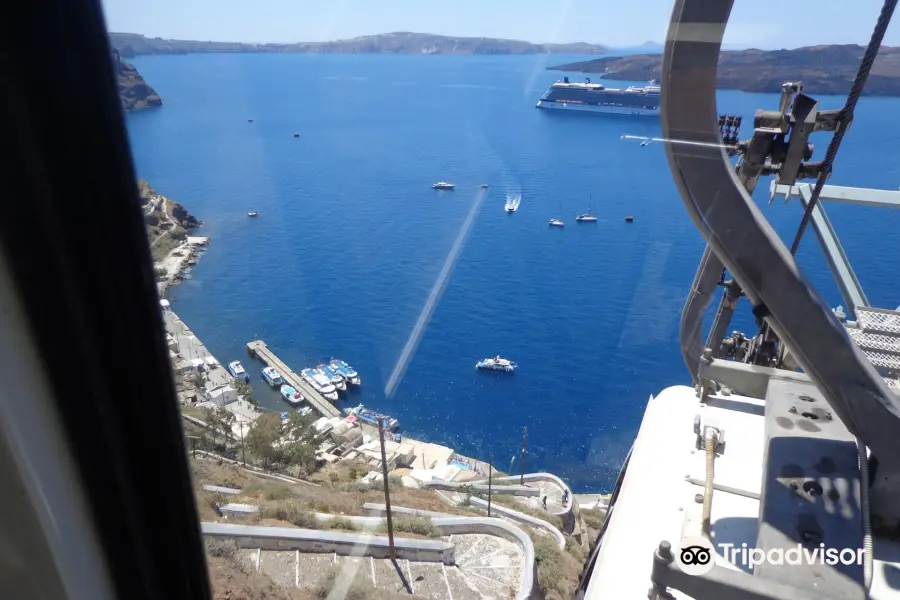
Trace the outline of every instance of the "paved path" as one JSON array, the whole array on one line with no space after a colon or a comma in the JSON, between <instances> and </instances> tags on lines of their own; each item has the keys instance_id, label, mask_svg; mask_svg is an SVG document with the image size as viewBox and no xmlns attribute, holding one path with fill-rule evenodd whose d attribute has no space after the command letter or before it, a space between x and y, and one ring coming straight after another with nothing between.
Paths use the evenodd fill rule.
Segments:
<instances>
[{"instance_id":1,"label":"paved path","mask_svg":"<svg viewBox=\"0 0 900 600\"><path fill-rule=\"evenodd\" d=\"M384 559L342 556L331 553L318 554L295 551L283 551L248 549L242 551L242 558L250 567L268 575L276 584L287 587L316 588L336 569L338 582L361 576L375 588L404 593L411 591L414 596L436 600L507 600L518 591L520 570L524 568L522 548L508 540L492 535L469 534L445 536L444 540L455 544L456 566L448 566L438 563L409 561L404 559L394 562Z\"/></svg>"}]
</instances>

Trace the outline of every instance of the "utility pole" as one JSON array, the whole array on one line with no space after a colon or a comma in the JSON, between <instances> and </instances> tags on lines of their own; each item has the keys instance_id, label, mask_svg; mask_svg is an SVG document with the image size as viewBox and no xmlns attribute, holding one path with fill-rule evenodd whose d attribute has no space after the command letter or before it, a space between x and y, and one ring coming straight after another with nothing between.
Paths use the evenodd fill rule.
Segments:
<instances>
[{"instance_id":1,"label":"utility pole","mask_svg":"<svg viewBox=\"0 0 900 600\"><path fill-rule=\"evenodd\" d=\"M492 467L493 457L491 453L489 456L489 473L488 484L489 488L488 493L488 517L492 516L491 515L491 507L492 485Z\"/></svg>"},{"instance_id":2,"label":"utility pole","mask_svg":"<svg viewBox=\"0 0 900 600\"><path fill-rule=\"evenodd\" d=\"M245 453L244 447L243 426L243 421L240 421L241 444L242 458L242 462L244 466L246 466Z\"/></svg>"},{"instance_id":3,"label":"utility pole","mask_svg":"<svg viewBox=\"0 0 900 600\"><path fill-rule=\"evenodd\" d=\"M527 443L527 426L523 428L523 445L521 457L521 470L520 485L524 485L525 464L525 460Z\"/></svg>"},{"instance_id":4,"label":"utility pole","mask_svg":"<svg viewBox=\"0 0 900 600\"><path fill-rule=\"evenodd\" d=\"M389 491L388 474L388 470L385 447L384 434L384 417L378 419L379 425L379 432L381 451L383 480L384 488L386 512L386 517L389 541L389 552L391 560L396 560L394 542L392 520Z\"/></svg>"}]
</instances>

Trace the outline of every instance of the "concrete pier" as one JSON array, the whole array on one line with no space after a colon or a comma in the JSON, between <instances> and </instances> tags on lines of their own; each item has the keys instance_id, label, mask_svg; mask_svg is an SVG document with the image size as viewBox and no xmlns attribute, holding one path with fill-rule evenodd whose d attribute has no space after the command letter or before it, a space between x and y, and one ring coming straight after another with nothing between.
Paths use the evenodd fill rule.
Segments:
<instances>
[{"instance_id":1,"label":"concrete pier","mask_svg":"<svg viewBox=\"0 0 900 600\"><path fill-rule=\"evenodd\" d=\"M256 340L247 343L248 352L253 356L263 361L266 365L275 368L286 382L304 395L310 405L323 416L331 418L341 416L340 411L326 399L309 385L296 373L292 370L272 352L262 340Z\"/></svg>"}]
</instances>

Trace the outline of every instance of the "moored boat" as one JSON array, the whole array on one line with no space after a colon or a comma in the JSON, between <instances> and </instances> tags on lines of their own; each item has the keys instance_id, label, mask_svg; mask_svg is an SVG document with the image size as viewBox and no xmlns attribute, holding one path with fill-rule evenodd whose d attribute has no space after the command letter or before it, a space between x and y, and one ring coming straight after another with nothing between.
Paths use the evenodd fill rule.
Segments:
<instances>
[{"instance_id":1,"label":"moored boat","mask_svg":"<svg viewBox=\"0 0 900 600\"><path fill-rule=\"evenodd\" d=\"M361 385L361 379L355 369L354 369L344 361L339 359L332 359L328 365L335 369L343 376L346 381L354 385Z\"/></svg>"},{"instance_id":2,"label":"moored boat","mask_svg":"<svg viewBox=\"0 0 900 600\"><path fill-rule=\"evenodd\" d=\"M331 384L330 379L316 369L308 369L301 370L300 375L313 389L327 399L333 401L338 400L338 394L336 388Z\"/></svg>"},{"instance_id":3,"label":"moored boat","mask_svg":"<svg viewBox=\"0 0 900 600\"><path fill-rule=\"evenodd\" d=\"M433 189L444 190L451 190L455 188L455 185L447 182L439 181L432 185Z\"/></svg>"},{"instance_id":4,"label":"moored boat","mask_svg":"<svg viewBox=\"0 0 900 600\"><path fill-rule=\"evenodd\" d=\"M240 361L234 361L228 364L228 369L229 373L236 379L242 379L246 382L249 382L249 376L246 372Z\"/></svg>"},{"instance_id":5,"label":"moored boat","mask_svg":"<svg viewBox=\"0 0 900 600\"><path fill-rule=\"evenodd\" d=\"M268 366L262 369L262 375L264 380L272 387L276 387L284 383L284 380L277 370L272 367Z\"/></svg>"},{"instance_id":6,"label":"moored boat","mask_svg":"<svg viewBox=\"0 0 900 600\"><path fill-rule=\"evenodd\" d=\"M335 388L341 391L345 391L347 388L344 378L339 372L328 365L320 364L316 368L327 377Z\"/></svg>"},{"instance_id":7,"label":"moored boat","mask_svg":"<svg viewBox=\"0 0 900 600\"><path fill-rule=\"evenodd\" d=\"M280 386L280 392L284 399L290 403L295 405L305 400L305 397L293 387L289 385L285 384Z\"/></svg>"},{"instance_id":8,"label":"moored boat","mask_svg":"<svg viewBox=\"0 0 900 600\"><path fill-rule=\"evenodd\" d=\"M350 415L355 415L361 421L370 425L378 426L383 420L385 430L393 431L399 427L399 423L396 419L384 414L373 411L364 407L362 403L355 408L351 408L344 410Z\"/></svg>"}]
</instances>

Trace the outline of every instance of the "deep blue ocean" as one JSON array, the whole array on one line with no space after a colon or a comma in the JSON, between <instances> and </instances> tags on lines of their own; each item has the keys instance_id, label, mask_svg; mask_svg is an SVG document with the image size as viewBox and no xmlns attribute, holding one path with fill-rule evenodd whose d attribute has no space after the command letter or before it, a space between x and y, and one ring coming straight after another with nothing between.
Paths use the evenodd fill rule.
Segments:
<instances>
[{"instance_id":1,"label":"deep blue ocean","mask_svg":"<svg viewBox=\"0 0 900 600\"><path fill-rule=\"evenodd\" d=\"M671 385L690 383L678 349L678 322L703 244L674 187L662 145L619 140L623 134L658 136L659 121L589 114L558 114L533 108L548 85L563 75L544 68L583 57L514 57L248 54L137 57L133 64L164 99L164 107L127 116L136 169L158 191L181 202L206 224L198 231L213 241L189 280L169 293L174 308L222 363L241 358L253 374L257 398L271 409L287 406L257 377L261 366L247 357L245 343L260 338L297 371L335 355L357 367L364 384L339 405L364 404L399 418L403 434L453 446L461 453L485 460L492 453L498 468L518 472L523 426L528 428L526 469L554 471L579 491L609 488L638 429L648 397ZM896 269L900 215L894 210L826 205L873 306L893 308L900 304L900 274ZM900 99L862 98L830 183L896 189L900 184ZM841 304L811 227L799 252L801 263L832 305ZM719 94L720 112L743 114L748 136L756 108L777 108L777 96L724 91ZM790 243L801 214L798 202L766 204L768 180L764 179L756 195L769 219ZM519 363L517 374L502 376L475 371L475 360L498 353ZM425 324L404 371L396 367L420 318ZM502 210L508 190L523 194L520 210L511 216ZM592 202L600 221L593 224L575 223L574 217ZM455 192L435 192L430 185L439 179L456 183ZM385 389L394 370L403 373L392 395ZM817 158L823 156L828 134L816 134ZM844 98L819 97L825 108L839 108ZM565 219L565 229L547 228L551 216ZM752 320L745 315L734 325L750 332Z\"/></svg>"}]
</instances>

